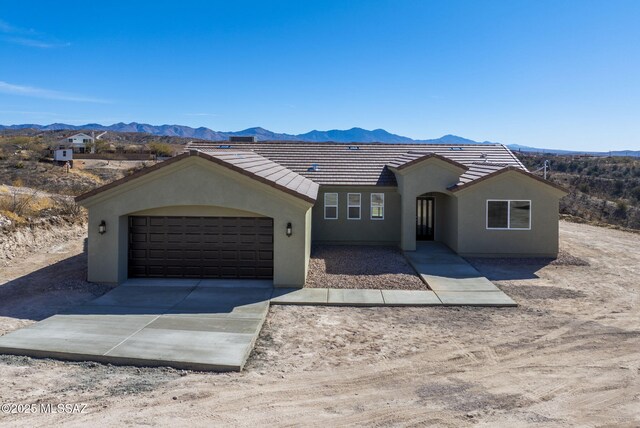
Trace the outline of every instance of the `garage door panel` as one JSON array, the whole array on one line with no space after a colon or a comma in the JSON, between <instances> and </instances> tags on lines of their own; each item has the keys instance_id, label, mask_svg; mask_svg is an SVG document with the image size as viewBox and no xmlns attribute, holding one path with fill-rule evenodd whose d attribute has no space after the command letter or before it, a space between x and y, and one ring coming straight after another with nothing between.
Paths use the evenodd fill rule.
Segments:
<instances>
[{"instance_id":1,"label":"garage door panel","mask_svg":"<svg viewBox=\"0 0 640 428\"><path fill-rule=\"evenodd\" d=\"M220 251L210 250L203 250L202 252L202 256L203 260L212 259L216 260L220 258Z\"/></svg>"},{"instance_id":2,"label":"garage door panel","mask_svg":"<svg viewBox=\"0 0 640 428\"><path fill-rule=\"evenodd\" d=\"M232 217L142 217L132 216L129 220L129 276L134 277L209 278L273 278L273 220L268 218Z\"/></svg>"}]
</instances>

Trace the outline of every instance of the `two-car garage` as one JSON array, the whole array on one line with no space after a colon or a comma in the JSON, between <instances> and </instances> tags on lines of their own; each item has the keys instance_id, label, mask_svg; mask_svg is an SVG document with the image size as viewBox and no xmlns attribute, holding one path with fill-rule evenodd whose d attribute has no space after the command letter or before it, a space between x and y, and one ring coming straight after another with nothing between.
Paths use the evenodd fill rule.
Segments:
<instances>
[{"instance_id":1,"label":"two-car garage","mask_svg":"<svg viewBox=\"0 0 640 428\"><path fill-rule=\"evenodd\" d=\"M246 278L269 279L273 278L273 219L264 217L196 217L174 216L129 216L128 269L128 277L175 278Z\"/></svg>"},{"instance_id":2,"label":"two-car garage","mask_svg":"<svg viewBox=\"0 0 640 428\"><path fill-rule=\"evenodd\" d=\"M311 245L311 211L317 196L318 184L280 165L254 153L225 150L212 152L190 151L75 198L89 210L88 279L93 282L119 284L130 278L177 278L272 279L274 286L301 287L305 284Z\"/></svg>"}]
</instances>

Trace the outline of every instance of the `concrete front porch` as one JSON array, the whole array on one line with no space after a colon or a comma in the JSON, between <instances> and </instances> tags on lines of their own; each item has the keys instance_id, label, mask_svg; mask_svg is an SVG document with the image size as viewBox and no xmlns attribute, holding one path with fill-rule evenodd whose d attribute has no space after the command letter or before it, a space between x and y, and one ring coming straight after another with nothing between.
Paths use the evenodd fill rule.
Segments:
<instances>
[{"instance_id":1,"label":"concrete front porch","mask_svg":"<svg viewBox=\"0 0 640 428\"><path fill-rule=\"evenodd\" d=\"M418 242L415 251L405 251L405 255L411 264L423 280L445 305L494 306L518 306L515 302L461 257L456 254L442 243L431 241Z\"/></svg>"}]
</instances>

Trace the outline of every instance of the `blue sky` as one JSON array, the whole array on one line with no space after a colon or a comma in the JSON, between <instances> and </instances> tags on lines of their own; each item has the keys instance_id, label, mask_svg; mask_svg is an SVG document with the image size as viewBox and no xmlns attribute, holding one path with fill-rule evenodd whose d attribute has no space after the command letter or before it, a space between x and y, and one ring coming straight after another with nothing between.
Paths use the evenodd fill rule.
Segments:
<instances>
[{"instance_id":1,"label":"blue sky","mask_svg":"<svg viewBox=\"0 0 640 428\"><path fill-rule=\"evenodd\" d=\"M585 150L640 149L640 1L374 1L162 1L94 2L0 0L0 123L112 123L121 121L202 126L224 131L259 126L278 132L301 133L314 129L379 128L415 138L432 138L451 133L473 139L542 147Z\"/></svg>"}]
</instances>

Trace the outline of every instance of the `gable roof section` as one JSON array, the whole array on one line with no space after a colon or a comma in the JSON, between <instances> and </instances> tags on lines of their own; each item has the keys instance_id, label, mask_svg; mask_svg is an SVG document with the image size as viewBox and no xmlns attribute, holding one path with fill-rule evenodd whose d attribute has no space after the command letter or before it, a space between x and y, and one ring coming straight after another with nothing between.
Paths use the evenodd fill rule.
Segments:
<instances>
[{"instance_id":1,"label":"gable roof section","mask_svg":"<svg viewBox=\"0 0 640 428\"><path fill-rule=\"evenodd\" d=\"M509 165L505 163L483 162L473 162L469 167L467 171L461 175L459 181L456 185L462 185L481 178L487 175L495 172L504 168L508 167Z\"/></svg>"},{"instance_id":2,"label":"gable roof section","mask_svg":"<svg viewBox=\"0 0 640 428\"><path fill-rule=\"evenodd\" d=\"M314 204L317 197L319 185L311 180L253 152L247 151L242 152L238 151L205 151L192 150L152 166L141 170L133 174L78 196L74 199L79 202L103 192L187 158L193 156L202 158L220 165L260 182Z\"/></svg>"},{"instance_id":3,"label":"gable roof section","mask_svg":"<svg viewBox=\"0 0 640 428\"><path fill-rule=\"evenodd\" d=\"M329 142L323 143L295 142L288 141L247 143L206 141L192 143L187 147L202 150L211 150L252 151L322 185L379 186L397 186L395 175L389 168L391 163L409 155L410 152L415 152L417 157L433 154L468 167L474 163L484 161L509 165L527 170L509 149L500 144L467 144L451 145L421 144L355 143L350 144ZM308 170L314 164L318 165L317 171Z\"/></svg>"},{"instance_id":4,"label":"gable roof section","mask_svg":"<svg viewBox=\"0 0 640 428\"><path fill-rule=\"evenodd\" d=\"M66 139L75 138L79 137L92 139L93 137L85 133L79 133L71 135L65 137Z\"/></svg>"},{"instance_id":5,"label":"gable roof section","mask_svg":"<svg viewBox=\"0 0 640 428\"><path fill-rule=\"evenodd\" d=\"M448 188L448 190L455 193L455 192L466 189L474 185L508 172L517 172L548 186L552 187L565 193L570 193L564 187L544 179L536 175L522 169L511 166L503 166L490 172L488 169L484 169L482 175L472 179L470 176L466 177L464 183L462 176L460 182ZM476 169L473 173L480 170Z\"/></svg>"},{"instance_id":6,"label":"gable roof section","mask_svg":"<svg viewBox=\"0 0 640 428\"><path fill-rule=\"evenodd\" d=\"M468 170L469 167L447 157L434 153L429 153L413 151L410 151L388 162L386 166L397 170L401 170L420 163L429 159L437 159L445 162L464 171Z\"/></svg>"}]
</instances>

